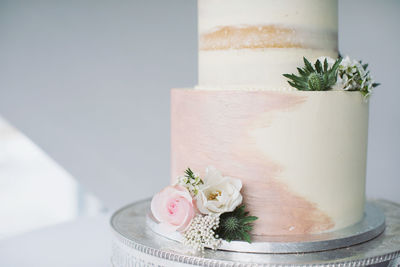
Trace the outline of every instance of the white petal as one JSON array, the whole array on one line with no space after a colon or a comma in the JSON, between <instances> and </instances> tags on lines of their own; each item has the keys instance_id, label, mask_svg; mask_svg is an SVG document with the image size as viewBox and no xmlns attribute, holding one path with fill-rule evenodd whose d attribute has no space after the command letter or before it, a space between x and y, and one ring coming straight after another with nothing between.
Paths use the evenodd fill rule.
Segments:
<instances>
[{"instance_id":1,"label":"white petal","mask_svg":"<svg viewBox=\"0 0 400 267\"><path fill-rule=\"evenodd\" d=\"M232 209L229 211L232 211L242 203L242 199L243 199L241 195L239 195L239 197L235 199L235 201L231 204L230 208Z\"/></svg>"},{"instance_id":2,"label":"white petal","mask_svg":"<svg viewBox=\"0 0 400 267\"><path fill-rule=\"evenodd\" d=\"M240 179L232 178L230 178L230 182L236 189L240 191L242 187L242 183Z\"/></svg>"},{"instance_id":3,"label":"white petal","mask_svg":"<svg viewBox=\"0 0 400 267\"><path fill-rule=\"evenodd\" d=\"M196 197L196 205L198 210L203 214L209 214L209 212L206 206L207 202L207 198L204 193L205 192L200 191L199 192Z\"/></svg>"}]
</instances>

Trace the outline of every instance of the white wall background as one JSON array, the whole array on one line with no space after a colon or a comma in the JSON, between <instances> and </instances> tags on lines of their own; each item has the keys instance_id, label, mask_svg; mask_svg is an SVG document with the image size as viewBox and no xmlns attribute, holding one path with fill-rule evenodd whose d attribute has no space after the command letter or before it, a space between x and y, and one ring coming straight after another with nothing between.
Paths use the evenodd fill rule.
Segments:
<instances>
[{"instance_id":1,"label":"white wall background","mask_svg":"<svg viewBox=\"0 0 400 267\"><path fill-rule=\"evenodd\" d=\"M88 189L95 193L111 210L132 201L150 196L169 182L169 88L192 86L197 82L197 63L196 2L192 0L60 1L11 1L0 0L0 114L21 130L75 177ZM340 51L370 63L370 68L376 80L382 83L371 100L370 119L367 192L370 197L381 197L400 202L400 179L399 175L400 151L399 63L400 59L400 0L341 0L340 5Z\"/></svg>"}]
</instances>

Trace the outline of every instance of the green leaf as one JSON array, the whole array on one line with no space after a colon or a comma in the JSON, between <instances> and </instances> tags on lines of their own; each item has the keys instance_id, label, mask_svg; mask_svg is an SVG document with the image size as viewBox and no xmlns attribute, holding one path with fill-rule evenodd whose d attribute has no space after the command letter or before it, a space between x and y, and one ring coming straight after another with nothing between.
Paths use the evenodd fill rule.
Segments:
<instances>
[{"instance_id":1,"label":"green leaf","mask_svg":"<svg viewBox=\"0 0 400 267\"><path fill-rule=\"evenodd\" d=\"M297 88L297 85L294 83L290 81L287 82L292 86L292 87ZM299 88L299 90L300 90L300 89Z\"/></svg>"},{"instance_id":2,"label":"green leaf","mask_svg":"<svg viewBox=\"0 0 400 267\"><path fill-rule=\"evenodd\" d=\"M339 66L342 61L342 58L338 58L335 62L331 69L331 72L335 73L337 70Z\"/></svg>"},{"instance_id":3,"label":"green leaf","mask_svg":"<svg viewBox=\"0 0 400 267\"><path fill-rule=\"evenodd\" d=\"M246 224L252 222L253 222L259 218L255 216L248 216L243 218L239 221L243 224Z\"/></svg>"},{"instance_id":4,"label":"green leaf","mask_svg":"<svg viewBox=\"0 0 400 267\"><path fill-rule=\"evenodd\" d=\"M307 73L300 68L297 68L298 71L301 76L307 75L305 74ZM293 74L293 76L294 76L294 75Z\"/></svg>"},{"instance_id":5,"label":"green leaf","mask_svg":"<svg viewBox=\"0 0 400 267\"><path fill-rule=\"evenodd\" d=\"M184 175L188 178L195 179L197 178L195 177L193 171L189 168L187 168L185 172L186 175Z\"/></svg>"},{"instance_id":6,"label":"green leaf","mask_svg":"<svg viewBox=\"0 0 400 267\"><path fill-rule=\"evenodd\" d=\"M315 72L315 71L310 62L304 57L303 56L303 60L306 68L310 73Z\"/></svg>"},{"instance_id":7,"label":"green leaf","mask_svg":"<svg viewBox=\"0 0 400 267\"><path fill-rule=\"evenodd\" d=\"M325 57L324 64L324 72L327 72L328 70L328 63L326 58Z\"/></svg>"},{"instance_id":8,"label":"green leaf","mask_svg":"<svg viewBox=\"0 0 400 267\"><path fill-rule=\"evenodd\" d=\"M372 87L374 88L380 85L380 83L372 83Z\"/></svg>"},{"instance_id":9,"label":"green leaf","mask_svg":"<svg viewBox=\"0 0 400 267\"><path fill-rule=\"evenodd\" d=\"M249 243L251 243L251 239L250 235L246 232L243 232L242 234L243 240Z\"/></svg>"},{"instance_id":10,"label":"green leaf","mask_svg":"<svg viewBox=\"0 0 400 267\"><path fill-rule=\"evenodd\" d=\"M323 73L323 70L322 65L320 61L321 60L317 60L315 64L315 68L318 73Z\"/></svg>"},{"instance_id":11,"label":"green leaf","mask_svg":"<svg viewBox=\"0 0 400 267\"><path fill-rule=\"evenodd\" d=\"M248 225L244 225L243 227L243 231L247 232L251 232L253 228L253 226L249 224Z\"/></svg>"}]
</instances>

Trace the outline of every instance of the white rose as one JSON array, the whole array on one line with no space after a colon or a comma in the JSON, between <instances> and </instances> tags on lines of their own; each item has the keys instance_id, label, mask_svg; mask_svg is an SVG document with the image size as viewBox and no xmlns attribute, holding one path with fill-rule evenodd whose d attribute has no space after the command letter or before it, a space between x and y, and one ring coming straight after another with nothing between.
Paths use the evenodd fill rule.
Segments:
<instances>
[{"instance_id":1,"label":"white rose","mask_svg":"<svg viewBox=\"0 0 400 267\"><path fill-rule=\"evenodd\" d=\"M241 180L229 177L223 177L220 172L216 169L211 166L206 169L206 174L203 179L204 184L201 186L199 191L195 198L198 210L203 214L216 214L218 215L225 212L229 212L233 211L236 207L242 203L242 196L240 193L242 186Z\"/></svg>"}]
</instances>

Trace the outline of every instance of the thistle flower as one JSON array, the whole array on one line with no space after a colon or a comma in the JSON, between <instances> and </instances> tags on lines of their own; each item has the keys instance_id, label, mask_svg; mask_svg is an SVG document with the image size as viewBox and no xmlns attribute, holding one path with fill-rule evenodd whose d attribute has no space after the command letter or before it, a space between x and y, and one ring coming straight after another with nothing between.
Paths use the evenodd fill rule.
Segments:
<instances>
[{"instance_id":1,"label":"thistle flower","mask_svg":"<svg viewBox=\"0 0 400 267\"><path fill-rule=\"evenodd\" d=\"M291 80L287 82L291 85L291 86L303 91L325 91L330 89L336 84L337 80L337 73L339 65L342 59L338 58L330 68L326 59L325 58L323 66L319 58L314 65L314 68L312 65L304 56L303 59L305 66L304 68L297 68L299 76L292 74L283 74L284 78L285 77Z\"/></svg>"},{"instance_id":2,"label":"thistle flower","mask_svg":"<svg viewBox=\"0 0 400 267\"><path fill-rule=\"evenodd\" d=\"M255 216L248 216L248 212L245 211L245 206L243 205L234 210L233 212L223 213L220 217L220 222L219 226L216 230L216 234L221 238L229 242L235 240L242 240L251 243L250 233L252 229L252 223L259 218Z\"/></svg>"}]
</instances>

